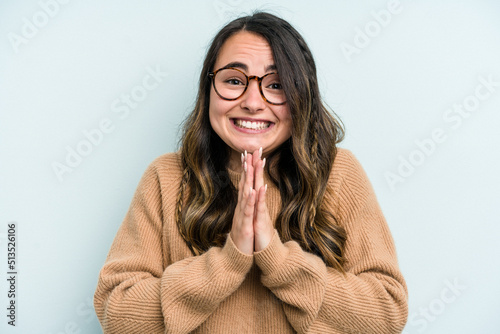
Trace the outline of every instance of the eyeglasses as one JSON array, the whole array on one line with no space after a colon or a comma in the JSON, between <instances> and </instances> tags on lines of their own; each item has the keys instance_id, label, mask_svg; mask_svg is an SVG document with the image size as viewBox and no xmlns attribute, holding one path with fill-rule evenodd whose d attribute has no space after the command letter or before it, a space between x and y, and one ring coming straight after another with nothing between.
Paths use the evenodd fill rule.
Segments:
<instances>
[{"instance_id":1,"label":"eyeglasses","mask_svg":"<svg viewBox=\"0 0 500 334\"><path fill-rule=\"evenodd\" d=\"M209 72L208 76L213 79L213 86L218 96L225 100L231 101L236 100L244 94L248 87L249 81L253 79L257 80L262 98L267 102L274 105L283 105L286 101L285 93L280 82L279 76L276 72L268 73L261 77L255 76L248 76L239 69L230 67L224 67L213 72Z\"/></svg>"}]
</instances>

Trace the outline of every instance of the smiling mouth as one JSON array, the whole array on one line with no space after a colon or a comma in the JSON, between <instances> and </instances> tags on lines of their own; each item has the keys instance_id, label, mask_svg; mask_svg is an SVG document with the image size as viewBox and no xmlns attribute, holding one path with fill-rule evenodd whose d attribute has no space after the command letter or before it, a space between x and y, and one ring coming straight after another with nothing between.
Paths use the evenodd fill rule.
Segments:
<instances>
[{"instance_id":1,"label":"smiling mouth","mask_svg":"<svg viewBox=\"0 0 500 334\"><path fill-rule=\"evenodd\" d=\"M266 129L271 126L272 122L262 121L249 121L238 119L233 119L234 124L238 127L244 129L257 130L261 130Z\"/></svg>"}]
</instances>

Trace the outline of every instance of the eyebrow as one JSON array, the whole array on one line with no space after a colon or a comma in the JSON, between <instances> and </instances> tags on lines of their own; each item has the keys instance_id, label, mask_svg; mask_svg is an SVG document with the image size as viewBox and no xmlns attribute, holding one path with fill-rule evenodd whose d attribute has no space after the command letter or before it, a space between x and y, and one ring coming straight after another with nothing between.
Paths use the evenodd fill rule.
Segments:
<instances>
[{"instance_id":1,"label":"eyebrow","mask_svg":"<svg viewBox=\"0 0 500 334\"><path fill-rule=\"evenodd\" d=\"M246 64L239 62L233 62L226 64L223 68L233 67L234 68L239 68L245 71L246 72L248 71L248 67ZM278 70L275 64L271 64L273 65L268 65L265 70L265 72L274 71Z\"/></svg>"}]
</instances>

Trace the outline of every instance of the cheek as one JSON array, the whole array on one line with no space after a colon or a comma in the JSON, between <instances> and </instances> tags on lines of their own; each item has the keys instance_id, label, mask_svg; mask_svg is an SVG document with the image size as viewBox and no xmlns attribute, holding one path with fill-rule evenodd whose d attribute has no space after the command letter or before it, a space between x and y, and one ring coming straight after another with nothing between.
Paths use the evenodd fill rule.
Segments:
<instances>
[{"instance_id":1,"label":"cheek","mask_svg":"<svg viewBox=\"0 0 500 334\"><path fill-rule=\"evenodd\" d=\"M287 107L282 107L278 112L277 110L278 116L278 117L283 124L287 129L289 133L290 134L291 134L292 124L292 119L291 114L288 107L286 106Z\"/></svg>"},{"instance_id":2,"label":"cheek","mask_svg":"<svg viewBox=\"0 0 500 334\"><path fill-rule=\"evenodd\" d=\"M227 114L231 109L231 104L219 98L216 94L212 89L210 94L209 111L209 118L210 124L213 130L220 136L227 130Z\"/></svg>"},{"instance_id":3,"label":"cheek","mask_svg":"<svg viewBox=\"0 0 500 334\"><path fill-rule=\"evenodd\" d=\"M224 115L226 111L227 107L224 102L226 102L218 97L213 88L212 87L210 94L209 111L212 118L212 114L215 117Z\"/></svg>"},{"instance_id":4,"label":"cheek","mask_svg":"<svg viewBox=\"0 0 500 334\"><path fill-rule=\"evenodd\" d=\"M238 104L238 101L227 101L220 98L215 92L212 87L210 95L209 110L209 114L210 122L221 122L227 118L228 113L232 111Z\"/></svg>"},{"instance_id":5,"label":"cheek","mask_svg":"<svg viewBox=\"0 0 500 334\"><path fill-rule=\"evenodd\" d=\"M219 104L212 89L210 96L209 109L209 118L212 128L217 128L217 121L221 114L221 109Z\"/></svg>"}]
</instances>

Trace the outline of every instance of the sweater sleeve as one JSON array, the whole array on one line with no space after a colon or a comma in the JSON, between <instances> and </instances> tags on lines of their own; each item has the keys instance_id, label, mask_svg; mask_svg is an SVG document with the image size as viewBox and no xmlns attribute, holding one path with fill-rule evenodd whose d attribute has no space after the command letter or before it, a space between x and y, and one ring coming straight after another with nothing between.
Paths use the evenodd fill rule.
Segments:
<instances>
[{"instance_id":1,"label":"sweater sleeve","mask_svg":"<svg viewBox=\"0 0 500 334\"><path fill-rule=\"evenodd\" d=\"M162 236L163 225L162 187L154 162L147 170L141 180L128 212L116 235L105 263L100 273L97 287L94 297L94 305L104 333L187 333L194 330L212 314L220 303L240 286L253 263L253 257L240 252L228 236L225 247L213 247L200 256L186 258L171 264L164 263L170 256L164 253L165 249ZM163 189L167 192L176 193L177 189Z\"/></svg>"},{"instance_id":2,"label":"sweater sleeve","mask_svg":"<svg viewBox=\"0 0 500 334\"><path fill-rule=\"evenodd\" d=\"M406 322L408 313L407 298L407 288L403 277L399 270L393 240L370 183L362 167L353 155L347 150L342 150L337 156L329 183L329 189L323 204L335 215L339 223L346 229L347 237L345 249L345 275L326 265L318 256L303 251L297 242L293 241L282 243L277 231L267 248L254 254L256 263L262 270L261 282L283 303L283 308L289 322L298 333L401 333Z\"/></svg>"}]
</instances>

